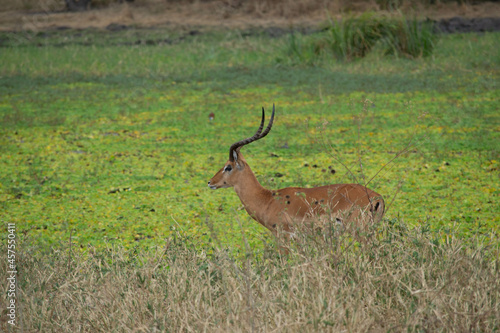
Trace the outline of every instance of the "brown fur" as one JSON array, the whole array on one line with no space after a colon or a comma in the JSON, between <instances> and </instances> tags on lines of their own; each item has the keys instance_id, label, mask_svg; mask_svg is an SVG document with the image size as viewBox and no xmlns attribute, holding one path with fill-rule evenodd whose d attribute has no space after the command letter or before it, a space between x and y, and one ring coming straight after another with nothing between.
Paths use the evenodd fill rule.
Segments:
<instances>
[{"instance_id":1,"label":"brown fur","mask_svg":"<svg viewBox=\"0 0 500 333\"><path fill-rule=\"evenodd\" d=\"M309 221L330 222L339 221L343 223L360 222L364 225L379 221L383 217L385 206L384 201L381 195L361 185L355 184L341 184L329 185L313 188L307 188L291 187L273 191L263 188L238 149L236 161L228 160L222 169L217 172L208 184L213 189L233 187L250 216L275 234L279 228L286 232L293 232L293 224ZM231 171L224 171L227 166L231 166Z\"/></svg>"}]
</instances>

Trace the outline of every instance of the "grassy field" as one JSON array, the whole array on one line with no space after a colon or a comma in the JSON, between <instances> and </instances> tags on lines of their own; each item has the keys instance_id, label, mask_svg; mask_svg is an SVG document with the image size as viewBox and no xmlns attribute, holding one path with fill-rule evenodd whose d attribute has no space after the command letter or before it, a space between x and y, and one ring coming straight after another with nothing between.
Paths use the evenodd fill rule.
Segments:
<instances>
[{"instance_id":1,"label":"grassy field","mask_svg":"<svg viewBox=\"0 0 500 333\"><path fill-rule=\"evenodd\" d=\"M116 32L78 31L1 34L0 75L0 211L2 223L16 223L21 264L26 274L20 275L27 331L42 329L69 330L81 324L83 331L136 330L196 331L221 329L234 331L323 329L372 330L419 330L454 323L479 331L499 329L498 289L486 290L498 277L498 241L500 216L499 151L500 134L498 33L443 36L430 57L412 60L386 56L376 51L361 60L341 63L326 54L307 63L296 57L290 37L272 38L261 32L216 31L202 34L161 29L126 30ZM230 144L253 134L259 123L261 105L270 110L274 102L278 113L271 135L241 151L265 187L310 186L354 181L365 184L385 196L388 207L386 218L370 251L364 243L339 243L347 266L338 266L327 258L335 249L319 247L314 255L298 249L289 261L268 255L275 249L271 235L247 215L233 189L210 191L206 182L225 164ZM385 291L391 290L390 275L402 286L396 294L370 298L370 302L361 294L346 301L358 318L332 300L313 298L300 309L291 290L280 307L270 299L255 296L286 291L258 280L274 275L300 290L310 281L315 288L332 288L340 279L355 290L364 286L350 283L360 277L384 276ZM105 307L106 293L121 294L126 303L113 303L115 314L127 312L135 320L103 319L106 314L84 308L92 303ZM381 271L371 260L368 266L350 266L361 253L391 254L401 266L392 263ZM441 293L420 297L414 288L413 273L421 270ZM452 300L476 273L486 279L473 282L478 295ZM58 304L79 304L72 315L42 304L48 297ZM186 292L169 299L168 289L180 287L173 276L202 289L187 287ZM185 307L175 311L160 300L186 300ZM183 314L203 313L194 326L181 320ZM473 310L476 321L451 317ZM295 36L295 43L306 44L317 36ZM470 308L484 295L484 313ZM104 293L92 300L83 296L96 288ZM387 253L386 242L394 232L396 245ZM447 283L456 273L465 275L459 284ZM406 269L394 275L410 256L414 258ZM305 274L302 267L313 267L319 276ZM375 292L381 286L372 281L366 289ZM131 290L143 291L137 303ZM418 260L419 245L428 256ZM347 271L358 277L347 283ZM82 294L66 294L79 286ZM381 324L388 312L390 319L385 327ZM6 243L6 233L1 233L3 249ZM363 304L378 310L365 312ZM209 112L216 114L213 122L208 120ZM387 165L401 150L406 152ZM117 280L116 290L106 289ZM283 320L272 321L270 312ZM460 266L461 259L473 266ZM61 255L65 261L49 259ZM424 322L430 315L436 322Z\"/></svg>"},{"instance_id":2,"label":"grassy field","mask_svg":"<svg viewBox=\"0 0 500 333\"><path fill-rule=\"evenodd\" d=\"M350 181L348 173L334 158L339 159L360 175L358 156L362 156L365 179L358 177L357 182L367 181L412 140L410 153L402 156L376 176L370 185L390 202L403 183L387 214L388 219L397 217L413 225L427 222L436 227L456 225L466 234L498 232L499 213L498 162L499 119L498 108L498 51L495 47L496 34L447 37L443 39L432 58L412 61L375 55L353 63L338 63L321 58L321 66L302 66L288 56L289 38L271 39L261 35L246 37L230 32L196 36L134 30L112 34L62 32L47 36L9 37L14 47L4 48L0 70L2 76L0 109L2 118L1 201L4 220L16 223L29 242L55 246L68 241L71 229L74 243L83 246L117 242L128 246L159 245L177 229L208 244L206 217L218 231L236 235L235 217L241 218L254 246L268 233L248 218L232 190L210 191L205 184L226 160L230 144L253 133L258 124L260 107L277 106L277 120L271 135L263 141L245 148L244 153L262 183L269 187L309 186ZM172 45L121 45L157 39L178 41ZM224 237L224 245L241 246L241 242L233 237ZM216 113L214 122L207 120L210 112Z\"/></svg>"}]
</instances>

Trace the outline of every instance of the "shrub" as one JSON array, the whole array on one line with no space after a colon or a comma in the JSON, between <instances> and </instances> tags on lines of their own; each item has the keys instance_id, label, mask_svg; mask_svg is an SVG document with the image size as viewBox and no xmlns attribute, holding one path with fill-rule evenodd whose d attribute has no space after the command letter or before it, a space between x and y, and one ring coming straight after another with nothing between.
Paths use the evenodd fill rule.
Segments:
<instances>
[{"instance_id":1,"label":"shrub","mask_svg":"<svg viewBox=\"0 0 500 333\"><path fill-rule=\"evenodd\" d=\"M366 56L377 43L382 43L385 49L386 54L404 55L413 58L430 55L433 50L436 38L436 34L433 32L432 25L426 22L420 23L416 20L408 20L402 15L398 18L389 18L381 16L375 13L365 13L357 17L351 16L337 22L332 20L328 30L328 43L331 50L337 59L344 60L349 60Z\"/></svg>"},{"instance_id":2,"label":"shrub","mask_svg":"<svg viewBox=\"0 0 500 333\"><path fill-rule=\"evenodd\" d=\"M331 24L329 31L328 41L333 54L339 59L345 59L350 60L354 58L364 57L373 47L376 43L386 35L387 25L388 21L385 21L382 17L378 16L374 13L365 13L358 17L350 16L338 22L330 20Z\"/></svg>"},{"instance_id":3,"label":"shrub","mask_svg":"<svg viewBox=\"0 0 500 333\"><path fill-rule=\"evenodd\" d=\"M402 55L412 58L425 57L432 54L437 36L434 32L432 24L427 21L423 22L419 22L415 19L411 20L407 20L404 16L402 16L395 21L394 28L388 35L387 38L388 43L386 53L389 54Z\"/></svg>"}]
</instances>

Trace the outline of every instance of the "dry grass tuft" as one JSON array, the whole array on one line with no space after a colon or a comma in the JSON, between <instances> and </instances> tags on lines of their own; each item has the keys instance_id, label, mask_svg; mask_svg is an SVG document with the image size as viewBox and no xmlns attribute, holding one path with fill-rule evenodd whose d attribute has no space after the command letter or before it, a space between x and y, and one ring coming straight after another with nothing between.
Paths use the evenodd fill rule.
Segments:
<instances>
[{"instance_id":1,"label":"dry grass tuft","mask_svg":"<svg viewBox=\"0 0 500 333\"><path fill-rule=\"evenodd\" d=\"M201 250L194 250L186 240L170 240L163 249L150 252L127 251L117 246L100 251L92 249L85 253L69 256L69 251L54 250L44 254L25 248L19 259L18 295L21 305L18 314L25 331L109 332L114 331L170 332L325 331L377 332L382 331L493 331L500 326L499 246L490 246L477 240L464 242L447 233L443 239L423 228L410 229L394 221L385 221L376 229L360 234L348 229L325 231L321 237L299 233L287 257L276 256L275 244L266 245L264 251L248 251L243 259L237 259L227 250L215 250L212 256ZM7 330L6 323L1 322L2 330Z\"/></svg>"}]
</instances>

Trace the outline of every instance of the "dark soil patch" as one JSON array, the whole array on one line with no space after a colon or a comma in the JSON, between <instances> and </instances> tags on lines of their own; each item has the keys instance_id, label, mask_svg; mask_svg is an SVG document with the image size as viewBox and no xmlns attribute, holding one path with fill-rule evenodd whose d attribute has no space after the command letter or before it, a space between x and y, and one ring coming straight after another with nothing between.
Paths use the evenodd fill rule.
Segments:
<instances>
[{"instance_id":1,"label":"dark soil patch","mask_svg":"<svg viewBox=\"0 0 500 333\"><path fill-rule=\"evenodd\" d=\"M458 33L481 32L487 32L500 31L500 18L496 17L484 18L468 18L454 17L450 19L442 19L436 22L435 23L436 30L443 33Z\"/></svg>"}]
</instances>

